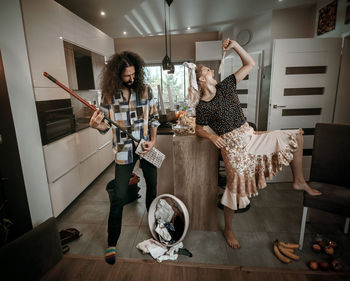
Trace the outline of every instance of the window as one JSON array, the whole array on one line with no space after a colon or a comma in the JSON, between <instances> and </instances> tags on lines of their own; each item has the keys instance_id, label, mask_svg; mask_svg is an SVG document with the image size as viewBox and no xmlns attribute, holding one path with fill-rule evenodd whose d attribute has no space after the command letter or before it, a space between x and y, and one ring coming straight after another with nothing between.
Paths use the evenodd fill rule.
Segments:
<instances>
[{"instance_id":1,"label":"window","mask_svg":"<svg viewBox=\"0 0 350 281\"><path fill-rule=\"evenodd\" d=\"M170 108L168 89L168 85L170 88L175 109L182 109L185 105L185 100L187 95L188 81L188 69L181 64L175 64L175 70L174 74L168 74L167 71L163 71L161 65L151 65L145 67L145 73L146 83L150 85L152 89L155 98L159 106L159 97L158 84L161 88L163 93L163 100L165 108Z\"/></svg>"}]
</instances>

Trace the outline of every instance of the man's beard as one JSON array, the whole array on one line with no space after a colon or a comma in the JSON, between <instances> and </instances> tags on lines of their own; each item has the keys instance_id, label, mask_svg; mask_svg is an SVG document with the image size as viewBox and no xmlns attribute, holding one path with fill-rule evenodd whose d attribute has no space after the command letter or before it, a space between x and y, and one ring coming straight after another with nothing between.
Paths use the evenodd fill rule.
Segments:
<instances>
[{"instance_id":1,"label":"man's beard","mask_svg":"<svg viewBox=\"0 0 350 281\"><path fill-rule=\"evenodd\" d=\"M125 82L123 82L123 84L126 88L131 89L135 87L135 82L130 84L131 83Z\"/></svg>"}]
</instances>

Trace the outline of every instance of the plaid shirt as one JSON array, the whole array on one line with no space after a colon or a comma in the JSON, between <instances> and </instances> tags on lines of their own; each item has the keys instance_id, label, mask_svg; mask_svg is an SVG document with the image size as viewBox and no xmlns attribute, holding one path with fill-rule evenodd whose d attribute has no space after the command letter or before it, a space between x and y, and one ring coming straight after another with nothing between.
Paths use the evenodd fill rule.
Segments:
<instances>
[{"instance_id":1,"label":"plaid shirt","mask_svg":"<svg viewBox=\"0 0 350 281\"><path fill-rule=\"evenodd\" d=\"M131 89L130 98L128 102L123 99L122 90L117 91L113 96L111 105L100 104L100 109L105 112L107 112L108 117L119 125L124 128L137 139L144 139L148 142L150 140L149 127L158 127L159 125L157 108L154 100L151 88L148 85L146 88L147 94L146 98L139 98L135 91ZM112 125L113 135L113 150L115 154L115 162L118 164L129 164L133 163L134 148L132 140L124 133L119 129Z\"/></svg>"}]
</instances>

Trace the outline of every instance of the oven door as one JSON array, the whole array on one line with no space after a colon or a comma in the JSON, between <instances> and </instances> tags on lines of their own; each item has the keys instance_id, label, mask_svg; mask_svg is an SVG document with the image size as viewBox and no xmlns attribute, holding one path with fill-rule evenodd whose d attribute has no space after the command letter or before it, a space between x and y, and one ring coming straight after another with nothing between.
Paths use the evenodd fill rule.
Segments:
<instances>
[{"instance_id":1,"label":"oven door","mask_svg":"<svg viewBox=\"0 0 350 281\"><path fill-rule=\"evenodd\" d=\"M50 110L42 112L41 124L42 140L43 144L47 144L66 136L75 132L75 120L72 107L63 108Z\"/></svg>"}]
</instances>

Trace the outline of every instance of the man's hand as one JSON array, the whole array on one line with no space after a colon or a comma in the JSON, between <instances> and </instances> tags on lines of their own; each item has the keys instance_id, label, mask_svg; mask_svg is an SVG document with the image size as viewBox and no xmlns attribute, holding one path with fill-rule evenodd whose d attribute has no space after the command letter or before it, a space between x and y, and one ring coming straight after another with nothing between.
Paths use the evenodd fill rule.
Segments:
<instances>
[{"instance_id":1,"label":"man's hand","mask_svg":"<svg viewBox=\"0 0 350 281\"><path fill-rule=\"evenodd\" d=\"M105 131L108 127L106 123L104 121L103 123L104 113L100 111L95 111L91 118L89 123L90 127L97 129L101 131Z\"/></svg>"},{"instance_id":2,"label":"man's hand","mask_svg":"<svg viewBox=\"0 0 350 281\"><path fill-rule=\"evenodd\" d=\"M225 143L224 139L219 136L213 135L215 136L210 137L210 139L214 144L217 147L221 149L227 146L226 141Z\"/></svg>"},{"instance_id":3,"label":"man's hand","mask_svg":"<svg viewBox=\"0 0 350 281\"><path fill-rule=\"evenodd\" d=\"M143 151L139 153L142 155L145 155L147 153L152 149L155 144L155 141L146 141L141 144Z\"/></svg>"}]
</instances>

